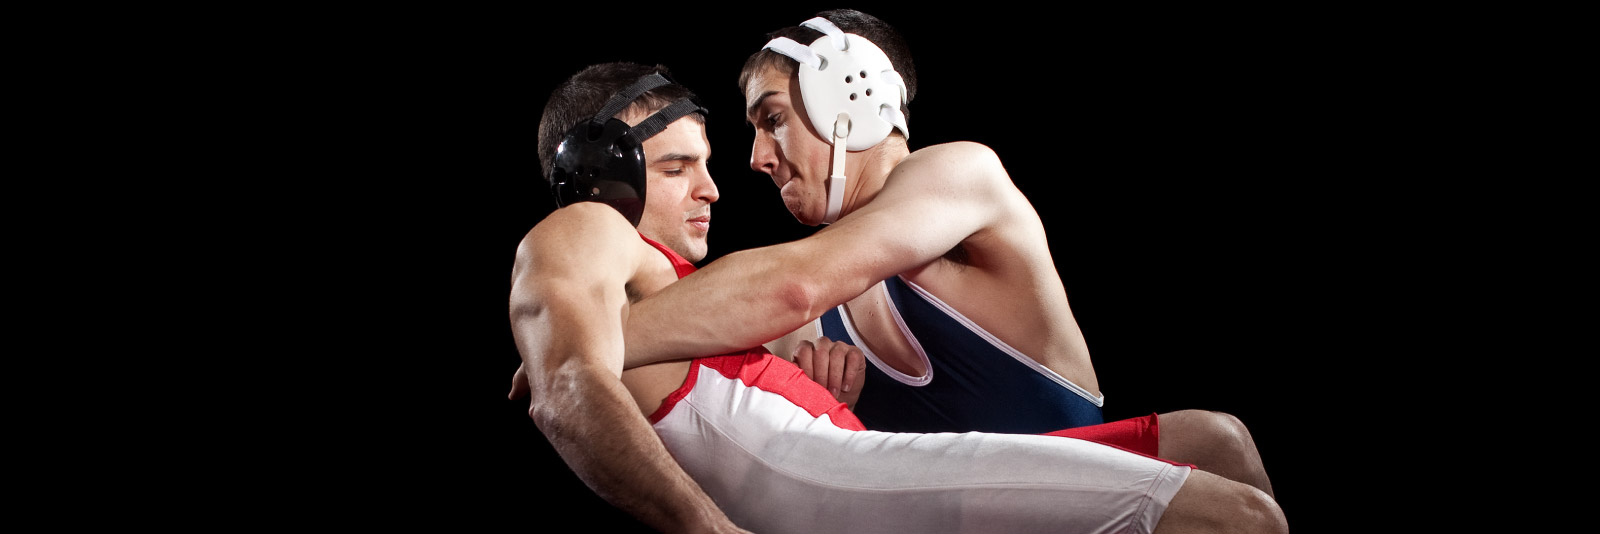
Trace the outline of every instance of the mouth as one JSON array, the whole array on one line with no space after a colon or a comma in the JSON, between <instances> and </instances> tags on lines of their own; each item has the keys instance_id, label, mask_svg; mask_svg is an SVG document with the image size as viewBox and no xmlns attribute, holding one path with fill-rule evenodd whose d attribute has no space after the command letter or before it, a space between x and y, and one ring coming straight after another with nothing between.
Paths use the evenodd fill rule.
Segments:
<instances>
[{"instance_id":1,"label":"mouth","mask_svg":"<svg viewBox=\"0 0 1600 534\"><path fill-rule=\"evenodd\" d=\"M704 232L709 230L710 220L709 214L696 217L693 217L686 220L689 225L699 231Z\"/></svg>"}]
</instances>

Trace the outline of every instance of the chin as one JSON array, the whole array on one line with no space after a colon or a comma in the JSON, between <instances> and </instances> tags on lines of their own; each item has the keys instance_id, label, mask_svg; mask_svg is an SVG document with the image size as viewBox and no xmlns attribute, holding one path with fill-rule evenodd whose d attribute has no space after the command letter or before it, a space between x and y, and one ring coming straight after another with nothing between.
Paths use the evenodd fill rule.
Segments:
<instances>
[{"instance_id":1,"label":"chin","mask_svg":"<svg viewBox=\"0 0 1600 534\"><path fill-rule=\"evenodd\" d=\"M815 216L808 216L808 214L803 212L795 214L797 221L808 226L818 226L822 224L823 216L819 214Z\"/></svg>"},{"instance_id":2,"label":"chin","mask_svg":"<svg viewBox=\"0 0 1600 534\"><path fill-rule=\"evenodd\" d=\"M810 226L815 226L820 225L821 217L809 217L803 203L785 198L786 207L791 214L800 223Z\"/></svg>"},{"instance_id":3,"label":"chin","mask_svg":"<svg viewBox=\"0 0 1600 534\"><path fill-rule=\"evenodd\" d=\"M692 263L698 262L704 259L708 253L708 245L706 239L702 238L691 238L684 241L680 253L684 258Z\"/></svg>"}]
</instances>

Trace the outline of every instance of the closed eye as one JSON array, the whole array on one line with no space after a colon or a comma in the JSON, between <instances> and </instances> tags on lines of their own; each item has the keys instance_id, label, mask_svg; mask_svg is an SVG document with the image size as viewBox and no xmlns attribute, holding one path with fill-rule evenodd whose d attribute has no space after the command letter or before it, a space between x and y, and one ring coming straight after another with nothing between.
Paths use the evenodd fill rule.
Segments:
<instances>
[{"instance_id":1,"label":"closed eye","mask_svg":"<svg viewBox=\"0 0 1600 534\"><path fill-rule=\"evenodd\" d=\"M687 172L690 167L697 164L705 159L700 156L690 154L676 153L669 153L655 160L654 167L665 176L672 177L680 176Z\"/></svg>"}]
</instances>

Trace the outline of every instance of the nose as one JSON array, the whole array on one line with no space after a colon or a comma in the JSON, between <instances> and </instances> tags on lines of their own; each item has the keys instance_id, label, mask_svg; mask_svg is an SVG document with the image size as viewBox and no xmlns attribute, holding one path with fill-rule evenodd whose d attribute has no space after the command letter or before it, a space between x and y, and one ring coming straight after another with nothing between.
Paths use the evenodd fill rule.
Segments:
<instances>
[{"instance_id":1,"label":"nose","mask_svg":"<svg viewBox=\"0 0 1600 534\"><path fill-rule=\"evenodd\" d=\"M767 133L758 130L752 145L750 168L755 171L773 175L778 162L776 154L776 143Z\"/></svg>"},{"instance_id":2,"label":"nose","mask_svg":"<svg viewBox=\"0 0 1600 534\"><path fill-rule=\"evenodd\" d=\"M709 167L707 165L705 172L700 174L701 178L696 181L693 194L696 199L704 201L708 204L716 202L720 196L719 191L711 175Z\"/></svg>"}]
</instances>

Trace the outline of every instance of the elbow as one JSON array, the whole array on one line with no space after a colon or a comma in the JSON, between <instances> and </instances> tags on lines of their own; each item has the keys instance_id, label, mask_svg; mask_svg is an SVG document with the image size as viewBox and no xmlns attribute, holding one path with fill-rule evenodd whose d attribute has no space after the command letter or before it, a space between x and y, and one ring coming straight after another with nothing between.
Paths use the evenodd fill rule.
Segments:
<instances>
[{"instance_id":1,"label":"elbow","mask_svg":"<svg viewBox=\"0 0 1600 534\"><path fill-rule=\"evenodd\" d=\"M563 412L553 402L535 400L531 402L528 411L528 415L538 429L553 443L559 438L567 434L562 425L565 421L559 416Z\"/></svg>"},{"instance_id":2,"label":"elbow","mask_svg":"<svg viewBox=\"0 0 1600 534\"><path fill-rule=\"evenodd\" d=\"M787 278L775 287L775 293L769 300L775 308L774 312L783 324L793 323L797 324L807 322L819 316L832 305L829 301L825 286L808 276L793 276Z\"/></svg>"},{"instance_id":3,"label":"elbow","mask_svg":"<svg viewBox=\"0 0 1600 534\"><path fill-rule=\"evenodd\" d=\"M768 286L770 294L765 295L768 308L779 322L792 325L785 333L820 316L829 309L844 303L870 288L881 280L869 272L855 272L844 269L789 268L775 271L778 282ZM789 265L807 265L804 260L783 262ZM814 257L810 252L802 253L800 257Z\"/></svg>"},{"instance_id":4,"label":"elbow","mask_svg":"<svg viewBox=\"0 0 1600 534\"><path fill-rule=\"evenodd\" d=\"M582 379L573 372L572 366L560 366L555 369L547 370L532 377L528 415L540 429L548 435L553 433L560 434L560 424L564 422L563 415L570 411L572 406L580 404L577 400L581 395L580 391Z\"/></svg>"}]
</instances>

